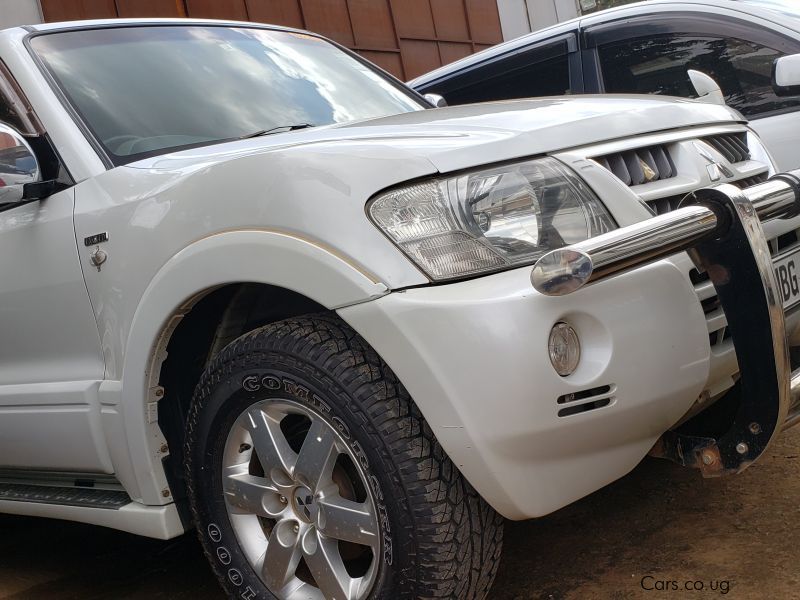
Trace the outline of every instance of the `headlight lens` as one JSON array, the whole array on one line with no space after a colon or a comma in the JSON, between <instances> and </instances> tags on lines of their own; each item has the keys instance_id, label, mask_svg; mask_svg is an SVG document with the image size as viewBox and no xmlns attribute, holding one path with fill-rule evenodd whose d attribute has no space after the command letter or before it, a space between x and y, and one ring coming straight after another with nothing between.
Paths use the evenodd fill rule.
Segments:
<instances>
[{"instance_id":1,"label":"headlight lens","mask_svg":"<svg viewBox=\"0 0 800 600\"><path fill-rule=\"evenodd\" d=\"M443 280L532 263L548 251L587 239L614 229L616 225L600 201L574 173L553 158L542 158L403 186L381 194L371 201L368 211L373 221L424 271L434 280Z\"/></svg>"}]
</instances>

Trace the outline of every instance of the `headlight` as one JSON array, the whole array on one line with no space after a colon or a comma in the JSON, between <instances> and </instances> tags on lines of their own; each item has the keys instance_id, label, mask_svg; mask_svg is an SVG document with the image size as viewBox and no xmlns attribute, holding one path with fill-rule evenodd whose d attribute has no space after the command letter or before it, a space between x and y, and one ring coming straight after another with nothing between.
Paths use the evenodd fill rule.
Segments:
<instances>
[{"instance_id":1,"label":"headlight","mask_svg":"<svg viewBox=\"0 0 800 600\"><path fill-rule=\"evenodd\" d=\"M613 230L617 226L600 201L574 173L555 159L542 158L406 185L378 195L368 205L369 216L408 257L434 280L443 280L533 263L546 252Z\"/></svg>"}]
</instances>

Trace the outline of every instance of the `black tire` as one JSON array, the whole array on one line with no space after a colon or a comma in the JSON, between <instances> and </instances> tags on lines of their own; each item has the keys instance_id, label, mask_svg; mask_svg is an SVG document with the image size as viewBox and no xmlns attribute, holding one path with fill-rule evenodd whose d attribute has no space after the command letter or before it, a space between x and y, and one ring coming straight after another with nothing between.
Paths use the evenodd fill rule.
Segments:
<instances>
[{"instance_id":1,"label":"black tire","mask_svg":"<svg viewBox=\"0 0 800 600\"><path fill-rule=\"evenodd\" d=\"M448 598L463 600L479 600L486 597L496 573L502 547L503 520L471 487L443 451L409 394L384 362L357 333L337 317L326 313L289 319L262 327L237 339L219 353L205 371L197 387L188 418L185 451L189 501L201 543L219 581L230 598L274 598L247 559L239 545L226 510L221 481L222 448L235 419L252 404L271 398L271 390L245 391L242 385L244 377L273 377L290 384L277 391L281 397L328 411L325 416L342 423L352 438L346 442L363 451L364 460L359 459L381 505L381 553L377 577L369 597L379 599Z\"/></svg>"}]
</instances>

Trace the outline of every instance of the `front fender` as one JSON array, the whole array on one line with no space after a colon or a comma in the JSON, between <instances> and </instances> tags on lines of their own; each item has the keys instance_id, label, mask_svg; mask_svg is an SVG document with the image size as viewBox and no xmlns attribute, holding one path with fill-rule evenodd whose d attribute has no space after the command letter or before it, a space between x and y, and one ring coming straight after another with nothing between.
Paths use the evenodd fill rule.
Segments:
<instances>
[{"instance_id":1,"label":"front fender","mask_svg":"<svg viewBox=\"0 0 800 600\"><path fill-rule=\"evenodd\" d=\"M334 250L290 233L266 229L243 229L216 233L193 242L168 260L150 281L136 309L125 348L121 380L106 380L101 385L104 426L117 477L133 497L147 504L162 504L172 501L164 492L168 488L161 462L163 455L160 450L165 441L158 427L156 405L159 397L155 381L158 374L153 372L165 357L155 355L160 339L169 333L196 299L208 291L223 285L240 282L263 283L288 289L301 294L330 309L335 309L379 297L387 292L387 288L374 276L336 254Z\"/></svg>"}]
</instances>

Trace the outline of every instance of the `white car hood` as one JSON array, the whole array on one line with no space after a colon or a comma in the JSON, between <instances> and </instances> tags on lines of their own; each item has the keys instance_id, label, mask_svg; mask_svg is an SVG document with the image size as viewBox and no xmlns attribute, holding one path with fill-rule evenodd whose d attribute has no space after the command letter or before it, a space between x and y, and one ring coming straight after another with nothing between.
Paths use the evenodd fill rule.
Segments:
<instances>
[{"instance_id":1,"label":"white car hood","mask_svg":"<svg viewBox=\"0 0 800 600\"><path fill-rule=\"evenodd\" d=\"M445 172L516 158L546 154L588 144L660 131L701 125L742 121L741 115L728 107L681 99L652 96L620 95L588 96L560 97L468 105L419 111L335 126L303 130L214 145L157 156L132 163L128 167L156 170L185 170L248 155L321 144L352 143L386 145L431 162L438 171Z\"/></svg>"}]
</instances>

